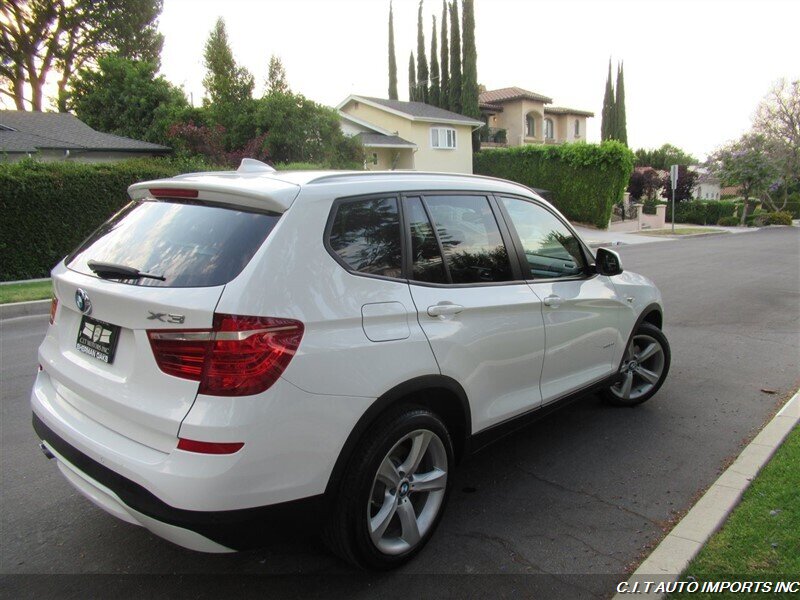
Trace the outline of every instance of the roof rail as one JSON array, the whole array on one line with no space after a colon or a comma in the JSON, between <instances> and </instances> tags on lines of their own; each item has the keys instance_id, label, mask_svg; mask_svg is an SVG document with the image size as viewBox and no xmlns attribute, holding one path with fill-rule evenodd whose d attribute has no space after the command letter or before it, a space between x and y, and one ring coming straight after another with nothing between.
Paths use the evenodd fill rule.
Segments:
<instances>
[{"instance_id":1,"label":"roof rail","mask_svg":"<svg viewBox=\"0 0 800 600\"><path fill-rule=\"evenodd\" d=\"M343 179L355 177L360 178L375 178L390 175L393 177L404 176L410 177L429 176L438 176L457 177L473 179L482 179L499 181L503 181L507 183L517 183L508 181L500 178L482 175L459 173L424 171L400 170L387 170L382 171L345 171L334 173L327 173L308 181L309 184L316 183L325 182L338 179ZM524 187L528 187L521 184L516 184Z\"/></svg>"}]
</instances>

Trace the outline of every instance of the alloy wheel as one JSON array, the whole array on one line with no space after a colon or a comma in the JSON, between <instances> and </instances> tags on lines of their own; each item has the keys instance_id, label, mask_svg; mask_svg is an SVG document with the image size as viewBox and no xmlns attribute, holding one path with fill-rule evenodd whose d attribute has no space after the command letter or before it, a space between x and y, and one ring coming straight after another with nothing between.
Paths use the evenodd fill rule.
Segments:
<instances>
[{"instance_id":1,"label":"alloy wheel","mask_svg":"<svg viewBox=\"0 0 800 600\"><path fill-rule=\"evenodd\" d=\"M441 439L430 430L418 429L407 434L399 440L385 456L374 479L370 495L367 514L369 535L376 548L384 554L395 555L407 552L417 546L435 522L436 517L441 509L446 490L448 461L444 445Z\"/></svg>"},{"instance_id":2,"label":"alloy wheel","mask_svg":"<svg viewBox=\"0 0 800 600\"><path fill-rule=\"evenodd\" d=\"M635 334L628 347L620 370L621 378L619 382L609 388L613 395L624 401L635 401L649 393L659 382L663 374L665 363L664 351L658 340L648 334Z\"/></svg>"}]
</instances>

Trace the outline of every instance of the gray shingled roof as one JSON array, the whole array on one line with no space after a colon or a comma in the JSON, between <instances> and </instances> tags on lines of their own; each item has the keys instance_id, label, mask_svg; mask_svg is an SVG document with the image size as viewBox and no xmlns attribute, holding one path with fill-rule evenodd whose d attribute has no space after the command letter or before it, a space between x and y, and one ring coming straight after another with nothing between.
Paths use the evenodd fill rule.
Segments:
<instances>
[{"instance_id":1,"label":"gray shingled roof","mask_svg":"<svg viewBox=\"0 0 800 600\"><path fill-rule=\"evenodd\" d=\"M96 131L69 113L0 110L0 152L16 153L27 152L35 152L41 149L57 149L105 151L149 152L157 153L170 151L169 147Z\"/></svg>"},{"instance_id":2,"label":"gray shingled roof","mask_svg":"<svg viewBox=\"0 0 800 600\"><path fill-rule=\"evenodd\" d=\"M385 107L408 115L417 119L434 121L439 120L460 121L466 124L475 125L482 124L479 120L424 103L418 102L410 102L363 96L354 96L355 99L360 98L379 104Z\"/></svg>"},{"instance_id":3,"label":"gray shingled roof","mask_svg":"<svg viewBox=\"0 0 800 600\"><path fill-rule=\"evenodd\" d=\"M391 136L378 133L369 133L365 132L359 134L356 136L362 143L366 147L403 147L414 148L417 146L412 142L408 141L398 136Z\"/></svg>"}]
</instances>

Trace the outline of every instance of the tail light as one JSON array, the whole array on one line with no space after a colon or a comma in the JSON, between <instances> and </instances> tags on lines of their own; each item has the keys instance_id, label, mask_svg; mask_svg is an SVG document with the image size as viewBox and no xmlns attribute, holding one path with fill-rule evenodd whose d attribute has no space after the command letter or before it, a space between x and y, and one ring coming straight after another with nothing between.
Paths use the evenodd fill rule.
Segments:
<instances>
[{"instance_id":1,"label":"tail light","mask_svg":"<svg viewBox=\"0 0 800 600\"><path fill-rule=\"evenodd\" d=\"M285 370L299 346L304 330L303 324L296 320L276 318L214 314L213 329L193 330L149 330L148 335L157 364L162 371L173 376L200 382L199 393L220 396L242 396L260 393L269 388Z\"/></svg>"},{"instance_id":2,"label":"tail light","mask_svg":"<svg viewBox=\"0 0 800 600\"><path fill-rule=\"evenodd\" d=\"M49 321L49 324L52 325L54 324L58 304L58 299L54 296L51 301Z\"/></svg>"}]
</instances>

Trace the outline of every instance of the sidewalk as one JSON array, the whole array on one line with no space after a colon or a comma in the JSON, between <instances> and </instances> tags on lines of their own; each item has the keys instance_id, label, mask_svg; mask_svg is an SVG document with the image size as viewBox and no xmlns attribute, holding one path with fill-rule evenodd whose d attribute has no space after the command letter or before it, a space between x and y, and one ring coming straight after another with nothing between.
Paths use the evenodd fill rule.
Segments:
<instances>
[{"instance_id":1,"label":"sidewalk","mask_svg":"<svg viewBox=\"0 0 800 600\"><path fill-rule=\"evenodd\" d=\"M596 229L580 225L573 226L585 242L592 247L642 244L646 243L675 241L680 238L693 237L685 235L672 237L668 235L656 235L648 236L646 232L651 231L646 229L639 232L619 232ZM676 228L685 229L711 229L721 232L726 232L734 234L740 234L757 231L758 227L738 227L706 226L676 223ZM666 229L670 228L672 224L667 224ZM707 233L703 235L714 235Z\"/></svg>"}]
</instances>

